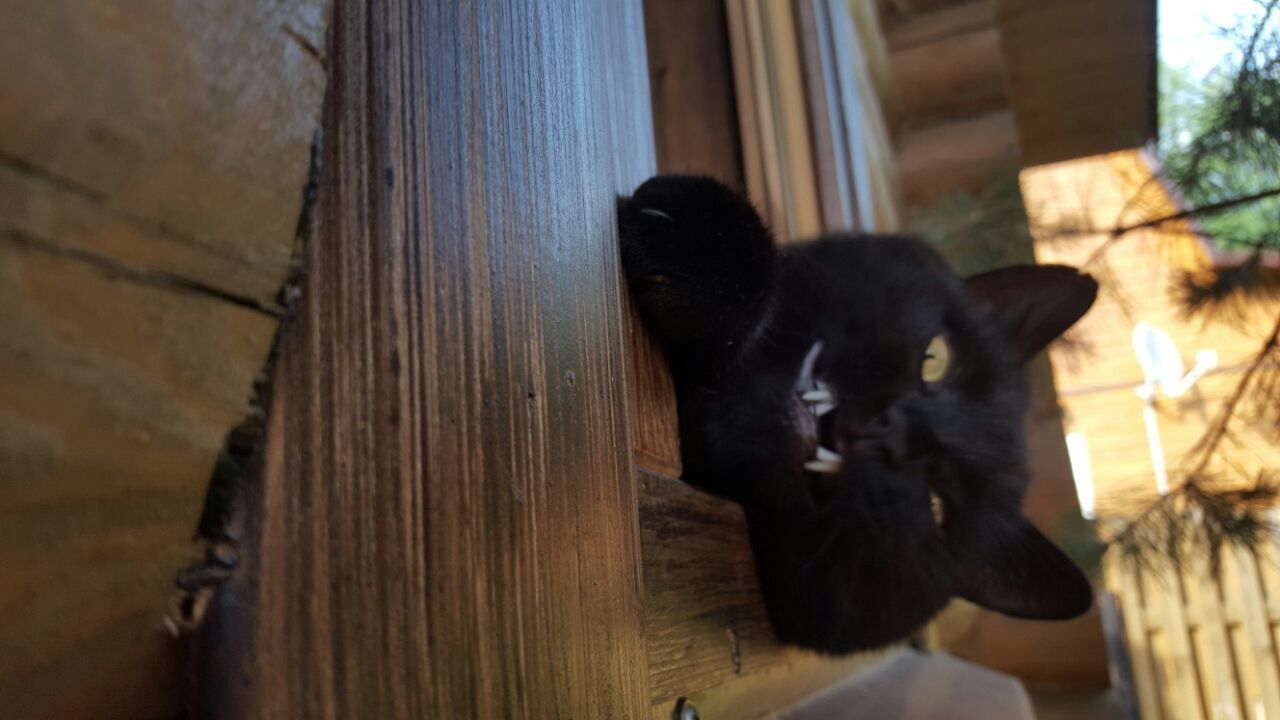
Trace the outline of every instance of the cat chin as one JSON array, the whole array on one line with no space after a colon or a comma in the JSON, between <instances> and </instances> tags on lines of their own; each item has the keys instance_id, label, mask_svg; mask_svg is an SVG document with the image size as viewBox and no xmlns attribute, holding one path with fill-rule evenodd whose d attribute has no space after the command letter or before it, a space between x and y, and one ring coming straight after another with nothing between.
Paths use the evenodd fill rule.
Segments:
<instances>
[{"instance_id":1,"label":"cat chin","mask_svg":"<svg viewBox=\"0 0 1280 720\"><path fill-rule=\"evenodd\" d=\"M795 607L773 613L771 619L778 641L796 645L829 655L843 655L880 649L903 641L918 632L944 608L950 600L948 596L923 602L904 602L898 607L885 610L893 616L892 620L868 608L842 611L848 614L837 614L811 607ZM804 621L793 615L807 615ZM828 622L816 621L812 618L825 618Z\"/></svg>"},{"instance_id":2,"label":"cat chin","mask_svg":"<svg viewBox=\"0 0 1280 720\"><path fill-rule=\"evenodd\" d=\"M754 549L767 611L779 641L830 654L844 654L878 648L903 640L921 628L946 606L954 593L950 567L938 564L925 548L882 547L872 536L835 534L827 537L843 537L838 546L799 533L786 536L770 535L769 545ZM893 563L860 562L867 557L896 558Z\"/></svg>"}]
</instances>

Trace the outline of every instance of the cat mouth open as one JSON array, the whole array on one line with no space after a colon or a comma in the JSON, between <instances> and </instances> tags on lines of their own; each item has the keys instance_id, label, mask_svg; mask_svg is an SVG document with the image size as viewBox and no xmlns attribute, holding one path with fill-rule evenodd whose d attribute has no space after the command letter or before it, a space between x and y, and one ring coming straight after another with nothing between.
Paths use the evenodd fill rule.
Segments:
<instances>
[{"instance_id":1,"label":"cat mouth open","mask_svg":"<svg viewBox=\"0 0 1280 720\"><path fill-rule=\"evenodd\" d=\"M835 448L833 421L837 403L836 395L830 386L822 380L814 377L814 367L824 344L819 340L812 345L802 364L794 386L795 398L795 410L798 417L798 429L809 459L804 462L804 468L812 473L830 476L838 475L843 468L843 458L831 448Z\"/></svg>"},{"instance_id":2,"label":"cat mouth open","mask_svg":"<svg viewBox=\"0 0 1280 720\"><path fill-rule=\"evenodd\" d=\"M793 388L795 396L794 411L802 446L808 459L802 464L810 479L815 499L822 504L834 494L843 478L844 459L840 453L833 449L841 447L836 438L835 421L839 400L835 391L827 382L815 376L814 369L823 347L822 340L817 340L806 354ZM930 510L936 525L941 526L945 519L945 507L939 495L929 487Z\"/></svg>"}]
</instances>

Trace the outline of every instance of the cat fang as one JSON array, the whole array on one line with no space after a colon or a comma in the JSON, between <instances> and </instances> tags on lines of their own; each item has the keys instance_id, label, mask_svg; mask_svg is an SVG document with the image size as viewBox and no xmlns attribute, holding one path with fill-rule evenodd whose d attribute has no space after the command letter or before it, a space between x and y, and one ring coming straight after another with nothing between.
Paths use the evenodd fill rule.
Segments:
<instances>
[{"instance_id":1,"label":"cat fang","mask_svg":"<svg viewBox=\"0 0 1280 720\"><path fill-rule=\"evenodd\" d=\"M811 348L802 364L800 376L795 384L800 393L799 398L812 418L815 428L820 418L838 407L838 400L833 390L823 381L812 377L813 366L822 348L822 342L817 340ZM833 476L840 474L844 465L843 458L837 453L823 446L820 440L815 443L815 457L804 463L803 467L811 473ZM933 489L929 489L930 511L936 526L942 527L945 521L945 506L940 496Z\"/></svg>"},{"instance_id":2,"label":"cat fang","mask_svg":"<svg viewBox=\"0 0 1280 720\"><path fill-rule=\"evenodd\" d=\"M1011 617L1044 620L1078 617L1094 604L1090 579L1026 517L1021 507L1030 477L1023 419L1029 405L1025 364L1087 311L1097 294L1097 282L1073 267L1016 265L961 278L924 242L915 237L838 233L779 246L748 199L723 184L706 177L658 176L618 200L619 252L633 300L648 333L661 347L675 388L683 481L742 505L765 610L778 641L829 654L843 654L890 645L914 634L956 596Z\"/></svg>"}]
</instances>

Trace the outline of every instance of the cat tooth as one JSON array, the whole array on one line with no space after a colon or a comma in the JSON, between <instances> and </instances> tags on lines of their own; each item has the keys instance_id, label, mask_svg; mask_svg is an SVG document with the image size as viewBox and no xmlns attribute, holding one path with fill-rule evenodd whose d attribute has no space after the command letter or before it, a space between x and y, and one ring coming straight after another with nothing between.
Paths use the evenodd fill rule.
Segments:
<instances>
[{"instance_id":1,"label":"cat tooth","mask_svg":"<svg viewBox=\"0 0 1280 720\"><path fill-rule=\"evenodd\" d=\"M816 449L816 454L815 459L821 461L841 463L842 459L840 455L822 446L818 446Z\"/></svg>"},{"instance_id":2,"label":"cat tooth","mask_svg":"<svg viewBox=\"0 0 1280 720\"><path fill-rule=\"evenodd\" d=\"M816 417L820 417L835 409L838 406L834 403L820 403L812 406L811 410Z\"/></svg>"},{"instance_id":3,"label":"cat tooth","mask_svg":"<svg viewBox=\"0 0 1280 720\"><path fill-rule=\"evenodd\" d=\"M818 460L814 459L804 463L804 468L812 472L823 474L833 475L839 473L842 468L842 463L838 460L833 461L825 460Z\"/></svg>"},{"instance_id":4,"label":"cat tooth","mask_svg":"<svg viewBox=\"0 0 1280 720\"><path fill-rule=\"evenodd\" d=\"M805 402L814 403L833 403L834 399L833 395L829 390L821 389L815 389L803 393L801 397Z\"/></svg>"},{"instance_id":5,"label":"cat tooth","mask_svg":"<svg viewBox=\"0 0 1280 720\"><path fill-rule=\"evenodd\" d=\"M639 210L640 213L664 219L673 222L674 220L670 215L660 210L653 208L643 208Z\"/></svg>"}]
</instances>

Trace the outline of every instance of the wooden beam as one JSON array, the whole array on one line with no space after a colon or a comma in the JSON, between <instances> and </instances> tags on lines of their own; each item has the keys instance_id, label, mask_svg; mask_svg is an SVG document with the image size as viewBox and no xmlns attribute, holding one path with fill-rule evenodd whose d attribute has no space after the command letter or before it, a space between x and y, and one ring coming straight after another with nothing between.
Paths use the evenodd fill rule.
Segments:
<instances>
[{"instance_id":1,"label":"wooden beam","mask_svg":"<svg viewBox=\"0 0 1280 720\"><path fill-rule=\"evenodd\" d=\"M709 174L736 188L745 190L746 184L742 158L725 8L721 0L644 0L644 13L658 168L662 173Z\"/></svg>"},{"instance_id":2,"label":"wooden beam","mask_svg":"<svg viewBox=\"0 0 1280 720\"><path fill-rule=\"evenodd\" d=\"M1017 131L1012 114L1007 111L999 111L977 117L939 124L915 130L904 135L899 143L898 166L904 199L909 206L926 204L949 193L964 190L975 192L998 171L1018 168L1018 144Z\"/></svg>"},{"instance_id":3,"label":"wooden beam","mask_svg":"<svg viewBox=\"0 0 1280 720\"><path fill-rule=\"evenodd\" d=\"M679 698L689 698L706 717L754 718L766 716L830 685L883 662L885 656L875 652L832 658L777 643L762 604L743 513L737 504L705 494L677 480L637 470L645 591L645 633L653 718L669 718Z\"/></svg>"},{"instance_id":4,"label":"wooden beam","mask_svg":"<svg viewBox=\"0 0 1280 720\"><path fill-rule=\"evenodd\" d=\"M993 26L947 37L893 52L890 58L894 86L897 91L897 107L900 117L912 124L924 124L944 118L953 119L977 115L1007 107L1004 72L999 33Z\"/></svg>"},{"instance_id":5,"label":"wooden beam","mask_svg":"<svg viewBox=\"0 0 1280 720\"><path fill-rule=\"evenodd\" d=\"M1017 118L1025 165L1032 166L1138 147L1154 136L1156 125L1156 39L1155 0L996 0L997 17L1009 79L1012 107Z\"/></svg>"},{"instance_id":6,"label":"wooden beam","mask_svg":"<svg viewBox=\"0 0 1280 720\"><path fill-rule=\"evenodd\" d=\"M226 432L246 414L254 376L260 371L278 323L271 309L288 268L325 81L322 60L328 0L228 4L211 0L84 3L77 0L7 3L0 12L6 35L0 47L0 716L7 718L173 718L183 709L182 644L162 630L177 570L198 557L192 538L211 473Z\"/></svg>"},{"instance_id":7,"label":"wooden beam","mask_svg":"<svg viewBox=\"0 0 1280 720\"><path fill-rule=\"evenodd\" d=\"M538 6L518 0L465 3L372 0L342 3L335 14L320 227L308 250L308 286L299 320L283 334L262 485L252 504L243 571L223 592L210 620L201 712L208 717L423 717L632 718L647 714L649 693L642 637L639 532L628 435L627 354L614 210L616 194L634 189L654 168L640 2L583 0Z\"/></svg>"}]
</instances>

